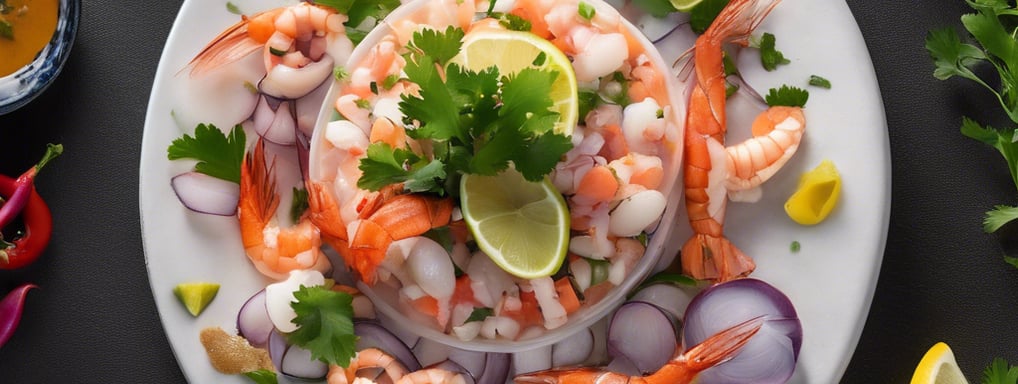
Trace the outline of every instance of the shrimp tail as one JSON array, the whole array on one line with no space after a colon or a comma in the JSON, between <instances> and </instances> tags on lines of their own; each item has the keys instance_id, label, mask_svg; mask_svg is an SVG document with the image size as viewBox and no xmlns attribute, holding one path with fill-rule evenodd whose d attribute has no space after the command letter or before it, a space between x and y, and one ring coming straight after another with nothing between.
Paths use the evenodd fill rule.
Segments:
<instances>
[{"instance_id":1,"label":"shrimp tail","mask_svg":"<svg viewBox=\"0 0 1018 384\"><path fill-rule=\"evenodd\" d=\"M692 236L684 245L681 252L681 257L683 272L699 280L707 279L722 282L749 275L755 268L755 262L740 250L725 237L700 233Z\"/></svg>"},{"instance_id":2,"label":"shrimp tail","mask_svg":"<svg viewBox=\"0 0 1018 384\"><path fill-rule=\"evenodd\" d=\"M248 23L250 19L245 16L242 20L225 30L207 44L188 64L191 76L197 76L229 63L237 61L261 49L262 45L248 37Z\"/></svg>"},{"instance_id":3,"label":"shrimp tail","mask_svg":"<svg viewBox=\"0 0 1018 384\"><path fill-rule=\"evenodd\" d=\"M758 316L718 332L685 352L679 360L684 358L686 369L697 373L728 361L736 355L762 327L764 322L764 316ZM666 364L665 368L656 372L655 376L659 374L666 374L666 368L674 365L675 364Z\"/></svg>"},{"instance_id":4,"label":"shrimp tail","mask_svg":"<svg viewBox=\"0 0 1018 384\"><path fill-rule=\"evenodd\" d=\"M276 184L274 174L275 162L268 166L265 159L264 143L260 138L248 154L241 168L240 193L238 216L242 231L248 231L253 232L242 237L245 241L245 248L252 246L249 242L261 239L261 232L263 228L277 209L280 202L279 196L276 192Z\"/></svg>"}]
</instances>

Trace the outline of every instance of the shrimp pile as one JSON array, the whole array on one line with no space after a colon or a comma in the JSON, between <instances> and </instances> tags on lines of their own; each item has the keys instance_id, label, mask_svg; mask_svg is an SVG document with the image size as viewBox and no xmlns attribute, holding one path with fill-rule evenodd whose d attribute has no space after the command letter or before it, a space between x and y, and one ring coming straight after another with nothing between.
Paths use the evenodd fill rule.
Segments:
<instances>
[{"instance_id":1,"label":"shrimp pile","mask_svg":"<svg viewBox=\"0 0 1018 384\"><path fill-rule=\"evenodd\" d=\"M475 20L474 15L485 10L486 2L429 1L417 12L401 19L387 21L388 32L358 62L350 64L334 105L340 119L330 122L311 144L316 154L308 187L311 204L310 220L321 230L322 239L342 255L348 267L365 282L399 297L400 311L464 340L480 338L512 340L532 336L565 325L571 313L597 302L626 279L647 250L641 237L653 232L664 210L677 174L681 136L681 110L674 109L667 68L648 41L626 26L616 9L597 2L595 15L588 21L578 14L579 2L519 0L505 10L532 23L532 33L551 42L571 59L580 90L597 98L572 132L573 146L548 177L565 197L572 217L568 260L556 276L522 280L502 270L474 246L456 202L446 197L405 191L400 185L374 192L359 189L356 182L363 174L358 165L372 143L383 142L394 148L409 148L425 154L432 143L409 138L403 112L399 109L400 97L416 94L417 85L405 79L380 87L388 79L399 79L406 62L404 55L413 33L423 28L442 30L449 26L463 29L468 40L472 31L506 28L491 19ZM444 246L426 234L447 231L452 241ZM479 308L492 311L483 321L465 321Z\"/></svg>"},{"instance_id":2,"label":"shrimp pile","mask_svg":"<svg viewBox=\"0 0 1018 384\"><path fill-rule=\"evenodd\" d=\"M780 0L738 0L731 2L710 27L697 39L693 49L693 64L695 77L686 118L684 165L684 187L689 221L694 233L682 248L681 257L683 272L697 279L721 282L748 275L756 268L753 260L730 242L722 233L728 195L749 194L781 168L797 149L805 129L805 116L799 107L772 107L760 114L752 124L753 137L735 146L725 148L726 118L726 90L722 46L729 43L747 45L750 34Z\"/></svg>"}]
</instances>

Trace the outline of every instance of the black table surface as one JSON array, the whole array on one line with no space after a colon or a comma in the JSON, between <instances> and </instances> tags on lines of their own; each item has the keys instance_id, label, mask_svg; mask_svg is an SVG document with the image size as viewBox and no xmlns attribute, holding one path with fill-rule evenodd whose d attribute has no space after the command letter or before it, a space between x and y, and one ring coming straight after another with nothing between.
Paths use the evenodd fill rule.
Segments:
<instances>
[{"instance_id":1,"label":"black table surface","mask_svg":"<svg viewBox=\"0 0 1018 384\"><path fill-rule=\"evenodd\" d=\"M23 109L0 117L0 172L14 176L35 162L47 142L62 142L67 152L48 166L36 184L52 209L56 228L50 245L40 262L22 270L0 272L0 293L29 281L43 287L30 293L22 325L0 353L0 383L185 383L161 326L147 276L140 229L138 185L141 143L149 94L162 49L182 0L137 1L85 0L75 47L62 74L44 94ZM892 197L890 226L879 280L864 330L842 381L846 383L906 383L924 352L938 340L949 343L970 381L978 382L982 369L997 356L1018 362L1018 270L1003 262L1003 250L1014 236L983 233L980 223L984 212L996 204L1015 204L1016 191L1002 157L993 149L959 134L962 115L1001 127L1009 124L988 92L967 81L937 81L923 41L928 30L946 26L960 28L959 15L970 11L962 0L900 1L847 0L868 46L875 67L885 108L892 155Z\"/></svg>"}]
</instances>

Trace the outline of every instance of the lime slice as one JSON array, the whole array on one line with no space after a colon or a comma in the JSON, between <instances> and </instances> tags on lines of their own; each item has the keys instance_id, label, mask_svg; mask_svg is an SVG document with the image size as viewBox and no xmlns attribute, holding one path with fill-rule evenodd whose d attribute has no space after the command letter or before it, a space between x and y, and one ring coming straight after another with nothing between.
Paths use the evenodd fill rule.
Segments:
<instances>
[{"instance_id":1,"label":"lime slice","mask_svg":"<svg viewBox=\"0 0 1018 384\"><path fill-rule=\"evenodd\" d=\"M509 273L522 278L530 279L552 275L561 267L567 251L569 235L569 214L563 197L547 179L542 182L528 182L515 170L509 169L495 176L464 175L461 180L461 209L465 220L479 246L496 264Z\"/></svg>"},{"instance_id":2,"label":"lime slice","mask_svg":"<svg viewBox=\"0 0 1018 384\"><path fill-rule=\"evenodd\" d=\"M702 0L670 0L671 5L677 10L683 12L690 12L694 7L702 2Z\"/></svg>"},{"instance_id":3,"label":"lime slice","mask_svg":"<svg viewBox=\"0 0 1018 384\"><path fill-rule=\"evenodd\" d=\"M451 61L475 72L495 65L503 76L530 67L559 72L551 88L550 96L554 103L552 108L559 113L559 121L555 124L554 132L566 135L571 134L578 120L578 89L574 71L568 58L550 42L532 33L515 31L491 29L471 32L465 36L460 53Z\"/></svg>"},{"instance_id":4,"label":"lime slice","mask_svg":"<svg viewBox=\"0 0 1018 384\"><path fill-rule=\"evenodd\" d=\"M173 292L176 296L193 316L197 316L206 308L216 295L221 285L215 283L201 282L189 282L179 284L174 287Z\"/></svg>"},{"instance_id":5,"label":"lime slice","mask_svg":"<svg viewBox=\"0 0 1018 384\"><path fill-rule=\"evenodd\" d=\"M911 380L911 384L967 384L967 381L957 364L955 357L948 345L942 342L938 342L927 351L916 368L913 376Z\"/></svg>"}]
</instances>

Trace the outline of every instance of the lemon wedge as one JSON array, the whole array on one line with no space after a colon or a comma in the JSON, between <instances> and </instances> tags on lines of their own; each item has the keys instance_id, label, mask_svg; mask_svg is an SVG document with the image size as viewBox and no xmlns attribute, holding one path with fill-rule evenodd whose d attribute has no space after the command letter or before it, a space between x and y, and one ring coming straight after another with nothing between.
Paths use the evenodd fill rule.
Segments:
<instances>
[{"instance_id":1,"label":"lemon wedge","mask_svg":"<svg viewBox=\"0 0 1018 384\"><path fill-rule=\"evenodd\" d=\"M518 172L511 168L495 176L464 175L461 180L461 208L464 218L480 249L488 255L494 263L510 274L527 279L550 276L562 266L568 247L569 231L569 213L563 197L547 178L542 182L529 182Z\"/></svg>"},{"instance_id":2,"label":"lemon wedge","mask_svg":"<svg viewBox=\"0 0 1018 384\"><path fill-rule=\"evenodd\" d=\"M946 343L942 342L938 342L927 351L915 369L914 374L911 380L911 384L967 384L967 381L957 364L954 354Z\"/></svg>"},{"instance_id":3,"label":"lemon wedge","mask_svg":"<svg viewBox=\"0 0 1018 384\"><path fill-rule=\"evenodd\" d=\"M836 205L840 195L841 185L841 177L831 160L824 160L814 169L802 175L797 189L785 204L785 210L789 217L796 222L803 225L814 225L819 223L827 217Z\"/></svg>"}]
</instances>

